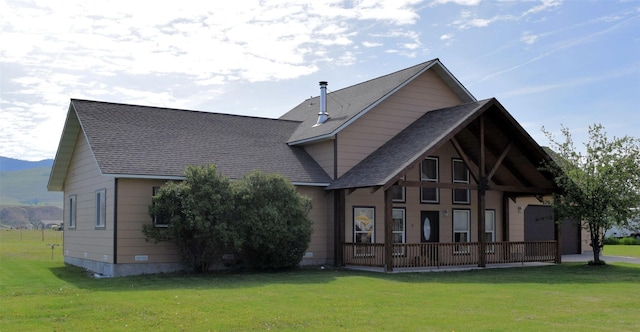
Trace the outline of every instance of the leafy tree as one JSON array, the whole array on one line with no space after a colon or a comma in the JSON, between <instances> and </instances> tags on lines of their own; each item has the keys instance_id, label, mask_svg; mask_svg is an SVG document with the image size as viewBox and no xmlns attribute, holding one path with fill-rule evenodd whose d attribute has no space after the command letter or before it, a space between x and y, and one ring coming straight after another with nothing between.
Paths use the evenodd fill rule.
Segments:
<instances>
[{"instance_id":1,"label":"leafy tree","mask_svg":"<svg viewBox=\"0 0 640 332\"><path fill-rule=\"evenodd\" d=\"M244 244L242 248L243 255L254 268L261 269L278 269L296 266L301 260L309 244L312 231L312 223L307 216L311 208L311 200L297 193L295 188L290 182L280 175L266 175L258 170L247 175L240 180L233 183L236 211L236 218L243 230Z\"/></svg>"},{"instance_id":2,"label":"leafy tree","mask_svg":"<svg viewBox=\"0 0 640 332\"><path fill-rule=\"evenodd\" d=\"M585 144L586 152L581 152L576 149L568 128L562 128L563 142L556 141L551 133L542 129L551 142L555 162L549 162L543 168L551 172L560 191L553 196L553 204L558 220L569 218L582 221L582 227L589 231L594 258L591 264L600 265L605 263L600 260L605 231L615 225L624 227L640 212L637 208L640 204L640 140L627 136L610 140L607 136L602 125L597 124L589 127L589 142Z\"/></svg>"},{"instance_id":3,"label":"leafy tree","mask_svg":"<svg viewBox=\"0 0 640 332\"><path fill-rule=\"evenodd\" d=\"M178 182L169 182L162 186L153 198L153 203L149 210L152 217L170 221L167 228L152 225L144 225L143 232L148 240L174 242L180 251L185 262L197 272L203 272L209 270L211 266L222 259L222 255L235 248L241 240L233 223L233 202L230 181L218 173L215 165L209 165L204 167L188 166L185 172L186 181Z\"/></svg>"}]
</instances>

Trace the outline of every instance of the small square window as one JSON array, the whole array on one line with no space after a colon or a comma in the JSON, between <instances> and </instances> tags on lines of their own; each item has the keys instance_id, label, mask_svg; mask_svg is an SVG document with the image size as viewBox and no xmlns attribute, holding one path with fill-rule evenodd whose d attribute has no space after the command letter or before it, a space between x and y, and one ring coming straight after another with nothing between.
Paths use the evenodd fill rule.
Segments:
<instances>
[{"instance_id":1,"label":"small square window","mask_svg":"<svg viewBox=\"0 0 640 332\"><path fill-rule=\"evenodd\" d=\"M420 169L420 177L421 181L428 182L439 182L438 158L432 157L428 157L421 162ZM426 203L439 203L439 188L421 188L421 202Z\"/></svg>"}]
</instances>

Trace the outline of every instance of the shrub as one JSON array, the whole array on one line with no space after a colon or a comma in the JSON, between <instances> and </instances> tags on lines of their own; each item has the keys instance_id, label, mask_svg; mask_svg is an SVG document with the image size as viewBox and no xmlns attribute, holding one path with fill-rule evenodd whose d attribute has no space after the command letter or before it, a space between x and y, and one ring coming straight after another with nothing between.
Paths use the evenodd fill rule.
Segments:
<instances>
[{"instance_id":1,"label":"shrub","mask_svg":"<svg viewBox=\"0 0 640 332\"><path fill-rule=\"evenodd\" d=\"M310 241L312 230L312 223L307 216L311 208L311 200L297 193L294 186L290 182L280 175L268 175L258 171L249 174L233 184L236 210L236 220L241 223L240 227L243 231L244 243L242 247L242 254L253 268L269 270L287 268L298 265L307 249Z\"/></svg>"},{"instance_id":2,"label":"shrub","mask_svg":"<svg viewBox=\"0 0 640 332\"><path fill-rule=\"evenodd\" d=\"M233 210L232 194L229 180L218 173L215 164L204 167L189 166L185 172L186 180L181 182L169 182L161 187L153 198L153 203L149 211L152 216L169 221L168 227L157 227L153 225L144 225L143 232L148 240L159 241L170 241L176 244L185 263L197 272L203 272L208 270L216 263L222 261L222 255L236 247L241 241L239 233L234 227L232 216Z\"/></svg>"},{"instance_id":3,"label":"shrub","mask_svg":"<svg viewBox=\"0 0 640 332\"><path fill-rule=\"evenodd\" d=\"M633 237L626 237L622 238L608 237L609 238L605 238L604 243L606 245L640 245L640 239Z\"/></svg>"}]
</instances>

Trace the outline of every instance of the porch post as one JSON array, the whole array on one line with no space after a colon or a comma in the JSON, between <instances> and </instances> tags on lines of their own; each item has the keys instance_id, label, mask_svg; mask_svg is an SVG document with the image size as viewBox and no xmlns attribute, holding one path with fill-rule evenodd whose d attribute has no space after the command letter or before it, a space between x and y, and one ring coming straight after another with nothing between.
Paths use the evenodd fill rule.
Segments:
<instances>
[{"instance_id":1,"label":"porch post","mask_svg":"<svg viewBox=\"0 0 640 332\"><path fill-rule=\"evenodd\" d=\"M344 233L345 233L345 189L334 190L334 215L334 266L344 266L343 247L345 239Z\"/></svg>"},{"instance_id":2,"label":"porch post","mask_svg":"<svg viewBox=\"0 0 640 332\"><path fill-rule=\"evenodd\" d=\"M557 219L557 212L556 214L554 210L554 235L556 242L556 250L555 263L558 264L562 263L562 250L561 233L561 229L562 223L558 220Z\"/></svg>"},{"instance_id":3,"label":"porch post","mask_svg":"<svg viewBox=\"0 0 640 332\"><path fill-rule=\"evenodd\" d=\"M385 201L384 208L384 258L385 272L393 272L393 239L392 200L392 190L387 188L384 192L384 199Z\"/></svg>"},{"instance_id":4,"label":"porch post","mask_svg":"<svg viewBox=\"0 0 640 332\"><path fill-rule=\"evenodd\" d=\"M485 230L486 191L488 184L488 180L486 172L485 147L485 137L484 116L480 116L480 163L479 167L480 169L478 189L478 240L479 244L478 253L478 267L486 267L486 253Z\"/></svg>"}]
</instances>

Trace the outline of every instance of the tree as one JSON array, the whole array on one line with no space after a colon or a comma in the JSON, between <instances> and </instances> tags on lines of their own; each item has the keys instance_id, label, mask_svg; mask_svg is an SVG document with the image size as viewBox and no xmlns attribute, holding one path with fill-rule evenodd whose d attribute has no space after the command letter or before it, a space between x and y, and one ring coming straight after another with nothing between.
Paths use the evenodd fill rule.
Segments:
<instances>
[{"instance_id":1,"label":"tree","mask_svg":"<svg viewBox=\"0 0 640 332\"><path fill-rule=\"evenodd\" d=\"M572 218L581 222L583 228L589 231L594 258L591 264L598 265L605 264L600 259L605 232L614 225L625 226L640 212L637 208L640 204L640 140L627 136L619 138L608 139L602 125L597 124L589 127L589 141L585 144L586 152L581 152L576 149L568 128L562 128L563 142L556 141L551 133L542 128L551 143L553 161L546 164L543 169L549 171L554 175L559 191L554 195L552 204L558 220Z\"/></svg>"},{"instance_id":2,"label":"tree","mask_svg":"<svg viewBox=\"0 0 640 332\"><path fill-rule=\"evenodd\" d=\"M168 221L167 227L157 227L153 224L143 226L143 232L148 240L158 241L170 241L176 244L185 262L197 272L204 272L210 269L212 265L221 260L223 255L239 245L238 231L234 228L233 217L233 202L230 181L218 173L215 165L209 165L204 167L188 166L185 172L186 179L181 182L169 182L161 187L153 198L153 203L149 211L154 218Z\"/></svg>"},{"instance_id":3,"label":"tree","mask_svg":"<svg viewBox=\"0 0 640 332\"><path fill-rule=\"evenodd\" d=\"M307 249L309 244L312 232L312 221L307 217L311 207L311 200L297 193L295 188L290 182L280 175L267 175L259 171L255 171L245 176L240 180L233 183L237 222L242 223L240 227L243 231L244 243L242 247L242 254L254 268L272 270L292 267L298 265Z\"/></svg>"}]
</instances>

